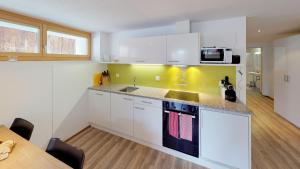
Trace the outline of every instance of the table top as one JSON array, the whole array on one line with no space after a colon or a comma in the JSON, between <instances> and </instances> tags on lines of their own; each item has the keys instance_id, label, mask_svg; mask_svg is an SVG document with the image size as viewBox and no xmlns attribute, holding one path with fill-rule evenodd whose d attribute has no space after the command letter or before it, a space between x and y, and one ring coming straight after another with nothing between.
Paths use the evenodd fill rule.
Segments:
<instances>
[{"instance_id":1,"label":"table top","mask_svg":"<svg viewBox=\"0 0 300 169\"><path fill-rule=\"evenodd\" d=\"M0 125L0 140L3 141L10 140L14 140L16 143L15 147L14 147L12 152L10 153L8 158L2 161L0 161L0 168L7 169L71 169L69 166L58 160L47 153L43 150L29 142L2 125Z\"/></svg>"}]
</instances>

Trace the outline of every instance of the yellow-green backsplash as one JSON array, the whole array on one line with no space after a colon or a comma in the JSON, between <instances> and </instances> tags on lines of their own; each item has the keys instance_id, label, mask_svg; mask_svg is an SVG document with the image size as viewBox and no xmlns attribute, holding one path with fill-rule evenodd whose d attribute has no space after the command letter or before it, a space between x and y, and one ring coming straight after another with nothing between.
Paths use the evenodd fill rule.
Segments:
<instances>
[{"instance_id":1,"label":"yellow-green backsplash","mask_svg":"<svg viewBox=\"0 0 300 169\"><path fill-rule=\"evenodd\" d=\"M224 79L225 76L229 76L230 81L235 87L236 83L236 68L229 66L194 66L180 67L176 66L156 65L136 65L114 64L109 64L108 69L110 72L111 78L111 82L115 84L133 84L134 77L136 77L136 84L143 86L155 87L171 89L184 90L198 92L202 92L215 94L219 93L219 89L218 84L221 79ZM160 81L155 81L155 76L160 76ZM116 77L116 74L119 74L119 77Z\"/></svg>"}]
</instances>

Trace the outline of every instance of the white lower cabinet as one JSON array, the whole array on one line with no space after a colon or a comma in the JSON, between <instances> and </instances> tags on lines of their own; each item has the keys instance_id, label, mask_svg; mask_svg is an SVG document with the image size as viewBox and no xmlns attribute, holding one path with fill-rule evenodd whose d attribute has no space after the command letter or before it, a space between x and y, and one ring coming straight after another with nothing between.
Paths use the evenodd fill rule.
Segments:
<instances>
[{"instance_id":1,"label":"white lower cabinet","mask_svg":"<svg viewBox=\"0 0 300 169\"><path fill-rule=\"evenodd\" d=\"M133 103L134 97L126 95L111 93L111 127L113 130L126 135L131 136L133 135Z\"/></svg>"},{"instance_id":2,"label":"white lower cabinet","mask_svg":"<svg viewBox=\"0 0 300 169\"><path fill-rule=\"evenodd\" d=\"M134 104L134 137L143 141L153 144L157 145L162 146L162 106L158 107L140 104Z\"/></svg>"},{"instance_id":3,"label":"white lower cabinet","mask_svg":"<svg viewBox=\"0 0 300 169\"><path fill-rule=\"evenodd\" d=\"M201 153L202 157L225 164L231 166L241 169L250 169L250 142L250 129L249 125L250 121L250 117L246 116L229 114L215 111L201 110L202 118L200 123L201 129Z\"/></svg>"},{"instance_id":4,"label":"white lower cabinet","mask_svg":"<svg viewBox=\"0 0 300 169\"><path fill-rule=\"evenodd\" d=\"M110 128L110 93L106 92L91 90L89 90L89 121L94 124L108 128Z\"/></svg>"}]
</instances>

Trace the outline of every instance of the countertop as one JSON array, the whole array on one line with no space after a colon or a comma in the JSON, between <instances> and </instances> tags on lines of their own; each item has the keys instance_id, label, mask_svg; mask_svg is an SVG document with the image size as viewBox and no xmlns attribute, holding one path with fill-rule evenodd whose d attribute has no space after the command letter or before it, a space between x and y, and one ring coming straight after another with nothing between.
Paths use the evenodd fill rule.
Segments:
<instances>
[{"instance_id":1,"label":"countertop","mask_svg":"<svg viewBox=\"0 0 300 169\"><path fill-rule=\"evenodd\" d=\"M246 107L247 106L238 100L236 101L238 102L230 102L223 99L222 99L220 95L216 95L204 93L198 93L199 95L199 102L185 101L174 99L166 98L164 97L169 90L169 89L158 88L141 86L136 86L136 87L140 88L130 93L118 91L119 90L132 85L115 84L112 84L103 86L95 87L90 87L89 89L102 91L116 93L134 96L142 97L161 100L168 101L173 101L187 104L201 106L199 107L206 108L217 109L230 112L243 114L244 115L251 115L251 114L250 110Z\"/></svg>"}]
</instances>

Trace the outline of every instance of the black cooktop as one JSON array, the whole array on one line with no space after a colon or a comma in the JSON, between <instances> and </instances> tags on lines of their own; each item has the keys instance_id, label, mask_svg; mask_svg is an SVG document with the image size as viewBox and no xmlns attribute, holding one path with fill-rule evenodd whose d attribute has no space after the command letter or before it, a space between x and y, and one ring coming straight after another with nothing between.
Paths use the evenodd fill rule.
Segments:
<instances>
[{"instance_id":1,"label":"black cooktop","mask_svg":"<svg viewBox=\"0 0 300 169\"><path fill-rule=\"evenodd\" d=\"M166 93L165 98L177 99L179 100L188 101L199 102L199 97L198 93L194 93L188 92L179 91L169 90L167 94Z\"/></svg>"}]
</instances>

